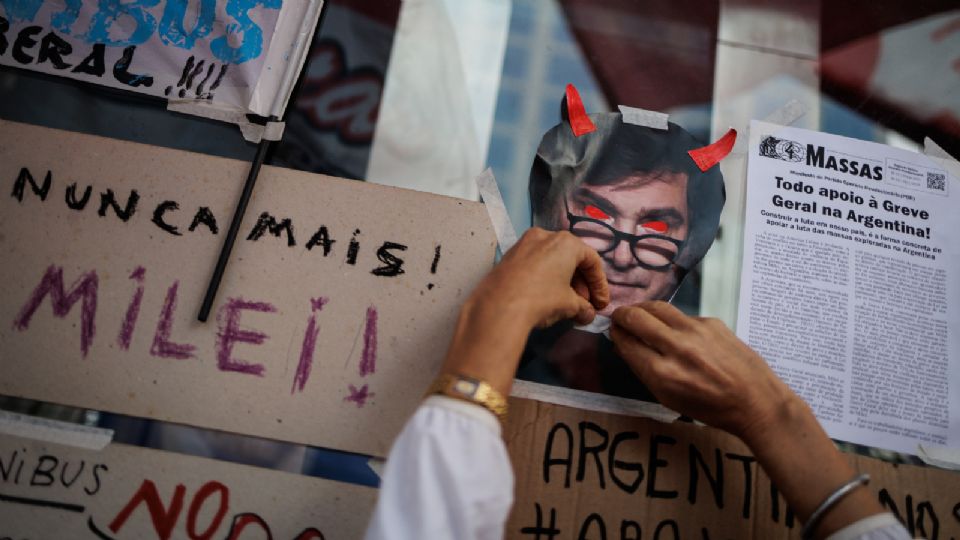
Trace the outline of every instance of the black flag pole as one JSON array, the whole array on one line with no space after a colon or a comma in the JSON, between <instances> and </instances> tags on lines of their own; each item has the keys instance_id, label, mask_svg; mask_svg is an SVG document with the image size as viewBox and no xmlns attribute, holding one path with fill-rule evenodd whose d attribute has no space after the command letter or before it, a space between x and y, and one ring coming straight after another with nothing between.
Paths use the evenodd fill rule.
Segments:
<instances>
[{"instance_id":1,"label":"black flag pole","mask_svg":"<svg viewBox=\"0 0 960 540\"><path fill-rule=\"evenodd\" d=\"M215 299L246 210L262 166L272 141L263 138L259 145L235 209L231 223L223 244L210 281L206 290L198 316L199 322L206 322Z\"/></svg>"},{"instance_id":2,"label":"black flag pole","mask_svg":"<svg viewBox=\"0 0 960 540\"><path fill-rule=\"evenodd\" d=\"M221 249L212 275L204 296L198 316L199 322L206 322L208 318L214 302L249 202L261 170L273 140L261 139L235 209L230 226ZM303 80L307 61L305 61L290 94L290 100L296 96ZM327 9L321 9L313 35L313 41L320 31ZM279 121L278 117L272 116L266 121L273 122ZM286 109L282 115L286 118Z\"/></svg>"}]
</instances>

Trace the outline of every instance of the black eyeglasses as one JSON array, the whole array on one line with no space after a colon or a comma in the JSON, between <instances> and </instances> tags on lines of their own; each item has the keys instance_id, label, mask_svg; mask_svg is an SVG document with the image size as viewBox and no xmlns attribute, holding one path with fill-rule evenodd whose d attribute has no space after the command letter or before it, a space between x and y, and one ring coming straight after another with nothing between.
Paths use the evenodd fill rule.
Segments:
<instances>
[{"instance_id":1,"label":"black eyeglasses","mask_svg":"<svg viewBox=\"0 0 960 540\"><path fill-rule=\"evenodd\" d=\"M635 235L623 232L600 220L588 217L574 215L570 212L567 200L563 198L569 223L569 231L599 253L603 255L615 249L622 241L626 241L630 245L632 254L640 267L650 270L664 271L670 268L678 257L685 242L660 234L651 234Z\"/></svg>"}]
</instances>

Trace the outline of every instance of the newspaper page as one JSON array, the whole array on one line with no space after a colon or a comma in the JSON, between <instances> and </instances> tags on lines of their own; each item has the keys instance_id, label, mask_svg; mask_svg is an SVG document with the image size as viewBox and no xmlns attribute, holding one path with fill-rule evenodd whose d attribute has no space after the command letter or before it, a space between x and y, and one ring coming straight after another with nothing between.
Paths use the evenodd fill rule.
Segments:
<instances>
[{"instance_id":1,"label":"newspaper page","mask_svg":"<svg viewBox=\"0 0 960 540\"><path fill-rule=\"evenodd\" d=\"M914 152L828 134L753 121L750 132L745 233L737 334L760 353L782 378L809 403L831 438L912 454L918 453L918 445L960 447L960 241L960 186L945 162Z\"/></svg>"}]
</instances>

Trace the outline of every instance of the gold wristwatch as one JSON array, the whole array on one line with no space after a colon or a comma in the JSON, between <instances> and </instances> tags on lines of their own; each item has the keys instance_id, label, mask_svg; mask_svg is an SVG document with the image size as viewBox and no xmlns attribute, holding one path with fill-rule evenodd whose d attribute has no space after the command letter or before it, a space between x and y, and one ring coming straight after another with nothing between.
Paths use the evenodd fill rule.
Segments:
<instances>
[{"instance_id":1,"label":"gold wristwatch","mask_svg":"<svg viewBox=\"0 0 960 540\"><path fill-rule=\"evenodd\" d=\"M505 420L508 406L505 397L484 381L461 375L449 374L441 374L431 385L424 396L439 394L474 403L487 409L497 416L501 422Z\"/></svg>"}]
</instances>

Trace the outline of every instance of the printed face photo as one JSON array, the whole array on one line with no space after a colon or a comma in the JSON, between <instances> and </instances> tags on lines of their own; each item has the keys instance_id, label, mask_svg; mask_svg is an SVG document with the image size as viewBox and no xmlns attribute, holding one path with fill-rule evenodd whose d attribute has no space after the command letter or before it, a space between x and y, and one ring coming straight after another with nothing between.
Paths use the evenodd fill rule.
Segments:
<instances>
[{"instance_id":1,"label":"printed face photo","mask_svg":"<svg viewBox=\"0 0 960 540\"><path fill-rule=\"evenodd\" d=\"M725 198L723 179L718 163L732 146L736 132L714 145L705 145L677 124L668 123L666 130L624 122L620 113L600 113L589 115L583 110L568 110L566 99L561 105L561 121L543 136L530 170L529 188L532 225L555 231L569 231L599 254L609 286L611 301L590 325L577 326L571 321L563 321L549 328L534 330L529 337L516 378L535 383L655 403L655 398L619 356L607 332L611 316L616 308L651 300L672 301L683 280L700 261L715 239ZM536 391L549 393L548 386Z\"/></svg>"},{"instance_id":2,"label":"printed face photo","mask_svg":"<svg viewBox=\"0 0 960 540\"><path fill-rule=\"evenodd\" d=\"M600 254L610 289L612 303L599 313L608 317L618 306L635 304L642 301L669 298L678 285L674 266L688 234L687 179L684 173L660 172L656 173L638 173L606 185L581 184L565 200L565 210L559 220L560 230L568 230Z\"/></svg>"}]
</instances>

